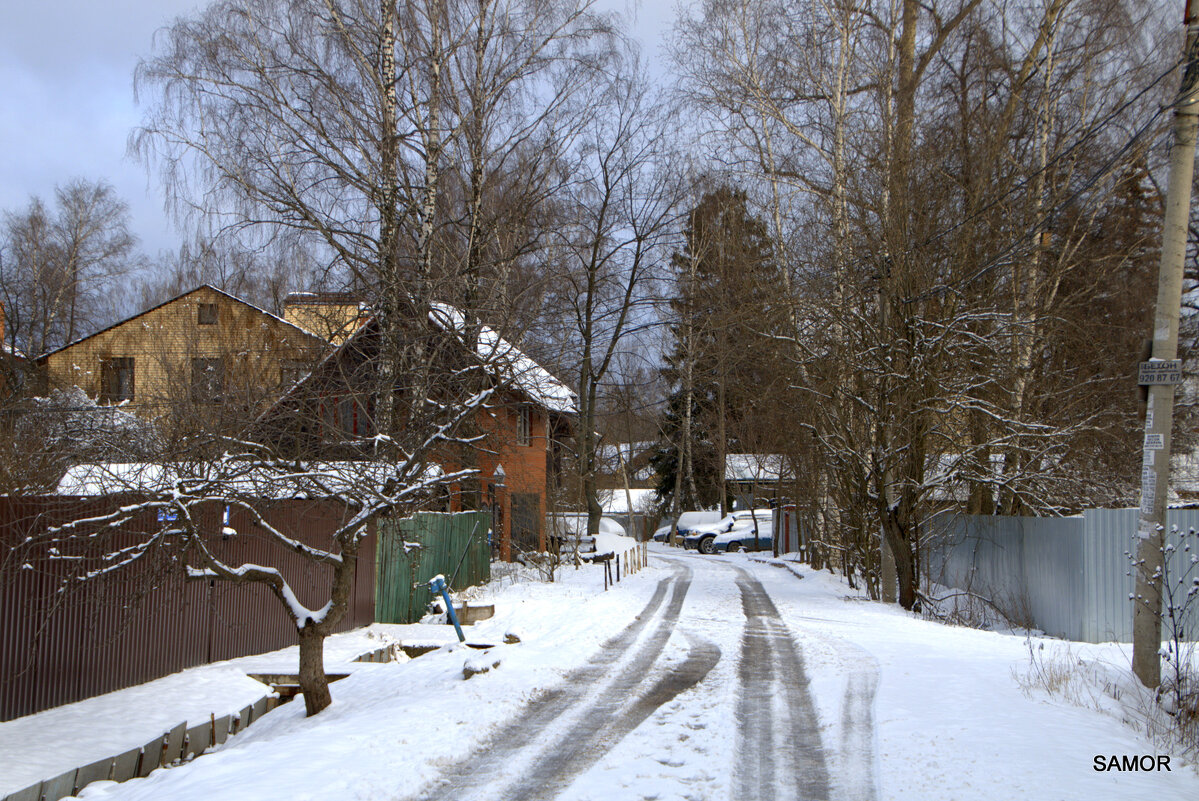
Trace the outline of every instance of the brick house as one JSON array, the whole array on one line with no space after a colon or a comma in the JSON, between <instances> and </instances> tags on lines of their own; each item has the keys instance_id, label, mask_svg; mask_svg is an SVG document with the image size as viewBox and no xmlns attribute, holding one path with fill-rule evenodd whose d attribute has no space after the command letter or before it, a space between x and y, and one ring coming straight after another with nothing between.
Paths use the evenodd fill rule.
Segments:
<instances>
[{"instance_id":1,"label":"brick house","mask_svg":"<svg viewBox=\"0 0 1199 801\"><path fill-rule=\"evenodd\" d=\"M441 357L459 364L486 362L495 393L473 422L481 442L466 455L446 453L436 458L448 472L461 469L465 458L478 473L478 480L454 487L445 501L448 512L468 508L487 508L493 511L500 536L495 544L501 558L510 559L515 552L547 549L545 522L549 509L548 496L559 483L577 411L575 394L558 379L486 326L481 326L477 354L470 354L460 337L448 336L451 351ZM354 449L374 436L375 403L370 386L381 340L374 318L356 318L358 306L339 294L328 301L341 308L319 310L320 297L305 293L298 304L289 296L285 316L298 320L309 314L318 319L353 321L356 330L260 420L257 435L273 440L284 452L307 458L354 458ZM438 306L433 327L452 328L461 315L449 306Z\"/></svg>"},{"instance_id":2,"label":"brick house","mask_svg":"<svg viewBox=\"0 0 1199 801\"><path fill-rule=\"evenodd\" d=\"M220 430L235 429L257 415L304 375L329 347L325 340L290 322L209 285L203 285L37 358L40 392L76 385L103 405L119 405L139 416L167 426L203 426Z\"/></svg>"}]
</instances>

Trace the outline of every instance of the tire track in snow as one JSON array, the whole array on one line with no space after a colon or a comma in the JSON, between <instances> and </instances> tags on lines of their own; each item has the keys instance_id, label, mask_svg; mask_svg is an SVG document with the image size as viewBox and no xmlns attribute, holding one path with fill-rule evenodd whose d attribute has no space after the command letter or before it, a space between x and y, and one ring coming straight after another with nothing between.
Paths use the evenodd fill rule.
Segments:
<instances>
[{"instance_id":1,"label":"tire track in snow","mask_svg":"<svg viewBox=\"0 0 1199 801\"><path fill-rule=\"evenodd\" d=\"M876 801L878 797L876 748L877 730L874 718L874 707L880 676L880 668L874 656L863 648L845 639L825 633L804 630L803 635L817 639L828 650L846 678L845 690L842 697L839 746L834 753L828 753L831 796L839 801ZM841 621L790 614L790 620L845 624Z\"/></svg>"},{"instance_id":2,"label":"tire track in snow","mask_svg":"<svg viewBox=\"0 0 1199 801\"><path fill-rule=\"evenodd\" d=\"M873 710L878 684L878 670L875 666L873 670L854 669L848 676L842 711L840 757L837 798L847 801L874 801L877 797L877 787L875 775L875 727Z\"/></svg>"},{"instance_id":3,"label":"tire track in snow","mask_svg":"<svg viewBox=\"0 0 1199 801\"><path fill-rule=\"evenodd\" d=\"M555 797L660 707L702 680L719 660L720 650L715 644L701 638L690 638L692 642L686 659L676 668L668 670L647 692L630 700L613 695L619 702L604 710L595 710L587 718L580 721L563 739L566 746L554 749L552 759L539 763L530 774L508 790L503 797L523 801L541 801Z\"/></svg>"},{"instance_id":4,"label":"tire track in snow","mask_svg":"<svg viewBox=\"0 0 1199 801\"><path fill-rule=\"evenodd\" d=\"M801 656L771 599L759 581L741 568L735 568L744 611L747 621L742 641L737 707L739 760L734 771L734 799L773 799L789 797L826 801L830 798L828 765L821 737L819 721ZM776 713L787 721L785 728L775 724ZM781 709L776 707L780 686L784 703Z\"/></svg>"},{"instance_id":5,"label":"tire track in snow","mask_svg":"<svg viewBox=\"0 0 1199 801\"><path fill-rule=\"evenodd\" d=\"M584 666L568 673L562 685L541 697L476 751L483 758L472 757L446 769L446 778L427 789L420 799L491 797L507 799L546 798L559 791L658 707L703 678L719 658L719 650L709 643L694 644L676 679L668 676L630 703L629 699L648 674L674 630L691 581L691 568L675 565L675 576L662 580L638 619L604 644L599 653ZM654 630L609 681L604 680L657 613L670 586L672 595ZM496 782L505 767L524 760L529 766L527 773L514 781ZM574 721L565 734L555 735L545 742L545 731L567 715ZM586 690L603 684L602 692L588 694Z\"/></svg>"}]
</instances>

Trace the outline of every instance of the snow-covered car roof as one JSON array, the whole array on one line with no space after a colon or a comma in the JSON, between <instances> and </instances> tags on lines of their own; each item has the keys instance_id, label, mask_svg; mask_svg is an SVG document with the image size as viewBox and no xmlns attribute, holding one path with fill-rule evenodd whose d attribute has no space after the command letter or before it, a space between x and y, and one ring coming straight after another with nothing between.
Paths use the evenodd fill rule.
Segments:
<instances>
[{"instance_id":1,"label":"snow-covered car roof","mask_svg":"<svg viewBox=\"0 0 1199 801\"><path fill-rule=\"evenodd\" d=\"M678 521L678 527L681 529L689 529L699 525L717 522L721 519L719 511L688 511L680 514Z\"/></svg>"},{"instance_id":2,"label":"snow-covered car roof","mask_svg":"<svg viewBox=\"0 0 1199 801\"><path fill-rule=\"evenodd\" d=\"M690 529L691 534L721 532L731 527L735 527L744 523L752 526L752 517L757 517L759 521L771 519L773 512L769 509L756 509L754 510L738 510L714 522L695 526Z\"/></svg>"}]
</instances>

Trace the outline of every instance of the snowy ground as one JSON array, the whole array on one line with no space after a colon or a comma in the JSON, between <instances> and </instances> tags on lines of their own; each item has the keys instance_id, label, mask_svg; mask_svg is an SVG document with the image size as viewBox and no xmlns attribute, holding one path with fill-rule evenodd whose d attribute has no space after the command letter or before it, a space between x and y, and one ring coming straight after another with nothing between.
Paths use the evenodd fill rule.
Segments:
<instances>
[{"instance_id":1,"label":"snowy ground","mask_svg":"<svg viewBox=\"0 0 1199 801\"><path fill-rule=\"evenodd\" d=\"M1024 637L941 625L850 596L844 585L827 574L776 567L742 554L707 557L653 545L650 567L604 593L598 567L569 570L555 585L499 580L481 594L496 603L497 616L467 632L471 641L501 642L511 632L522 640L482 653L450 646L402 664L357 663L352 676L331 686L335 705L313 719L304 719L302 702L285 705L195 761L119 785L99 782L81 793L87 799L281 799L544 798L585 799L1082 799L1199 798L1199 773L1174 758L1170 772L1102 773L1092 769L1095 755L1156 753L1145 737L1121 721L1120 704L1107 697L1074 703L1022 686L1030 655ZM68 707L0 725L0 791L4 791L10 767L23 758L22 733L42 729L43 742L67 748L89 713L63 718ZM203 688L202 714L239 708L248 689L233 662L161 679ZM80 704L98 716L132 718L149 685ZM374 627L339 641L341 654L388 636L427 639L445 629ZM1119 646L1074 646L1070 658L1117 664ZM490 669L465 681L463 666ZM259 665L295 658L274 654ZM1048 659L1063 645L1048 640Z\"/></svg>"}]
</instances>

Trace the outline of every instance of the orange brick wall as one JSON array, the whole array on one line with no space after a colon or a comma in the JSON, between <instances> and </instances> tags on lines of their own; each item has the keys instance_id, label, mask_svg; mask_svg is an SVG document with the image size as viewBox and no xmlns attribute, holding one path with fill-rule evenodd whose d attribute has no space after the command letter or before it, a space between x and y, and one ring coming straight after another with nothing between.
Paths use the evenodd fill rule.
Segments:
<instances>
[{"instance_id":1,"label":"orange brick wall","mask_svg":"<svg viewBox=\"0 0 1199 801\"><path fill-rule=\"evenodd\" d=\"M504 517L510 528L512 520L511 493L529 493L538 495L539 549L544 550L546 546L544 524L546 513L546 456L549 445L547 419L544 410L530 405L530 437L528 445L517 445L518 404L512 402L482 413L484 422L481 426L487 434L486 446L480 456L481 488L486 498L487 488L492 484L496 465L502 465L505 475L504 483L506 487Z\"/></svg>"}]
</instances>

